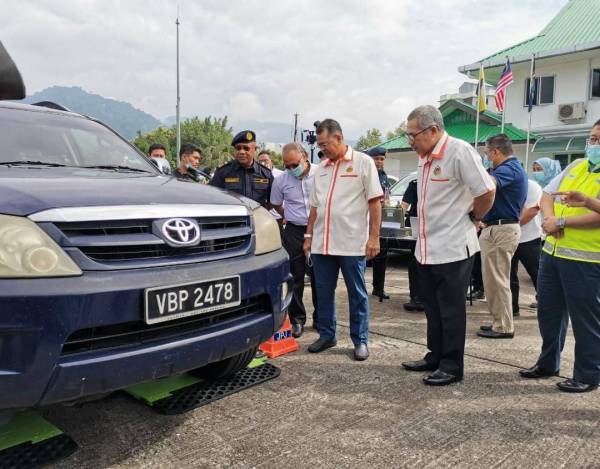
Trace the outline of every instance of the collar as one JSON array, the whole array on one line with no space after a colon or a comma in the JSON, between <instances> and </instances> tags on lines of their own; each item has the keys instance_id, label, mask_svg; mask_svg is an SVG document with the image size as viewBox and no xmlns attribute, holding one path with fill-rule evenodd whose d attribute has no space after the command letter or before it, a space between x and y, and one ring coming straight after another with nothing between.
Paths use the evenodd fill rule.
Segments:
<instances>
[{"instance_id":1,"label":"collar","mask_svg":"<svg viewBox=\"0 0 600 469\"><path fill-rule=\"evenodd\" d=\"M346 161L351 161L353 158L354 151L348 144L347 147L345 155L339 159ZM325 166L329 166L335 164L333 163L336 163L328 158L325 161Z\"/></svg>"},{"instance_id":2,"label":"collar","mask_svg":"<svg viewBox=\"0 0 600 469\"><path fill-rule=\"evenodd\" d=\"M253 159L253 162L251 166L247 168L243 166L235 159L234 158L233 164L235 169L244 169L242 170L257 172L258 169L260 169L258 165L259 165L258 161L255 159Z\"/></svg>"},{"instance_id":3,"label":"collar","mask_svg":"<svg viewBox=\"0 0 600 469\"><path fill-rule=\"evenodd\" d=\"M449 138L449 136L445 130L442 136L433 149L429 154L420 155L421 158L442 159L444 156L447 145Z\"/></svg>"},{"instance_id":4,"label":"collar","mask_svg":"<svg viewBox=\"0 0 600 469\"><path fill-rule=\"evenodd\" d=\"M588 170L591 174L592 173L600 172L600 163L595 165L594 165L588 160Z\"/></svg>"}]
</instances>

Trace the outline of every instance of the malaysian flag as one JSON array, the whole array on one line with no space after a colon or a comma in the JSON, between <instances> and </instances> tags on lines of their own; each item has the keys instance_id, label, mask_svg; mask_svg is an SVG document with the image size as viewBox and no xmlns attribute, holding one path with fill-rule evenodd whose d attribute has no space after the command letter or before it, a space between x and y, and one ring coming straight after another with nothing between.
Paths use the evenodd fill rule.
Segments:
<instances>
[{"instance_id":1,"label":"malaysian flag","mask_svg":"<svg viewBox=\"0 0 600 469\"><path fill-rule=\"evenodd\" d=\"M505 103L506 89L509 85L513 83L513 77L512 68L509 60L507 60L497 85L496 90L495 101L496 107L498 112L502 113L504 111Z\"/></svg>"},{"instance_id":2,"label":"malaysian flag","mask_svg":"<svg viewBox=\"0 0 600 469\"><path fill-rule=\"evenodd\" d=\"M535 56L533 54L531 64L531 74L529 83L528 96L527 95L528 112L531 112L534 105L537 104L537 87L538 81L535 74Z\"/></svg>"}]
</instances>

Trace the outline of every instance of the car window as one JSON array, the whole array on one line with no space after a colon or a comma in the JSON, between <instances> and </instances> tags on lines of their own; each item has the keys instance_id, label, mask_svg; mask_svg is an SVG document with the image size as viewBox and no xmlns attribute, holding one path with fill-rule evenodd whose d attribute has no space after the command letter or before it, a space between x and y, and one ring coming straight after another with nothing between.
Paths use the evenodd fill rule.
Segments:
<instances>
[{"instance_id":1,"label":"car window","mask_svg":"<svg viewBox=\"0 0 600 469\"><path fill-rule=\"evenodd\" d=\"M0 163L9 162L32 161L78 167L91 166L127 166L136 169L155 172L153 165L123 140L102 125L84 118L51 113L6 109L0 109Z\"/></svg>"},{"instance_id":2,"label":"car window","mask_svg":"<svg viewBox=\"0 0 600 469\"><path fill-rule=\"evenodd\" d=\"M394 196L401 196L405 193L407 188L409 184L412 180L416 179L416 176L412 175L409 175L401 180L391 188L391 195Z\"/></svg>"}]
</instances>

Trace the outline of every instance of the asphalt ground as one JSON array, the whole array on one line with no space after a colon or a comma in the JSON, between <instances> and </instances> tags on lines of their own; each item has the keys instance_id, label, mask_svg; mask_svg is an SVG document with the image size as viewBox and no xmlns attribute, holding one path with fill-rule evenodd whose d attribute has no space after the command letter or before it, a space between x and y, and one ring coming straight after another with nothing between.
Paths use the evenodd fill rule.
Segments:
<instances>
[{"instance_id":1,"label":"asphalt ground","mask_svg":"<svg viewBox=\"0 0 600 469\"><path fill-rule=\"evenodd\" d=\"M554 384L562 379L524 380L518 377L518 368L534 365L541 345L535 311L525 307L535 299L530 281L522 276L522 316L516 319L516 334L513 340L493 340L478 338L474 332L489 320L485 301L477 301L468 311L465 381L445 387L427 387L422 382L422 374L402 370L401 361L421 358L426 351L424 314L403 312L402 303L408 300L406 260L397 256L391 260L386 288L393 298L382 303L371 298L370 344L371 357L365 363L352 361L344 283L338 287L338 346L320 354L308 354L306 348L318 335L310 329L300 340L300 351L271 361L282 369L281 377L180 416L163 416L123 393L75 407L56 406L45 410L44 415L76 440L81 450L53 467L68 468L185 468L208 467L245 468L444 467L600 467L600 391L579 395L560 393ZM572 371L573 339L568 335L560 375L568 378ZM306 291L306 301L310 306L310 290Z\"/></svg>"}]
</instances>

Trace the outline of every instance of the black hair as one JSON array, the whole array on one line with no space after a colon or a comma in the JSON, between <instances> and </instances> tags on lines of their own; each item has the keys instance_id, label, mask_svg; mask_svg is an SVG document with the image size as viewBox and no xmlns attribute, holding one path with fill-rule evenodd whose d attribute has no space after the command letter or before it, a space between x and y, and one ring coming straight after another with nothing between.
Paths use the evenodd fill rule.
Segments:
<instances>
[{"instance_id":1,"label":"black hair","mask_svg":"<svg viewBox=\"0 0 600 469\"><path fill-rule=\"evenodd\" d=\"M166 155L167 151L167 150L165 146L161 144L157 143L153 143L155 144L151 144L147 152L149 156L154 150L163 150L165 153Z\"/></svg>"},{"instance_id":2,"label":"black hair","mask_svg":"<svg viewBox=\"0 0 600 469\"><path fill-rule=\"evenodd\" d=\"M185 143L181 145L179 153L179 156L190 155L195 152L198 152L201 156L202 154L201 150L195 145L189 143Z\"/></svg>"},{"instance_id":3,"label":"black hair","mask_svg":"<svg viewBox=\"0 0 600 469\"><path fill-rule=\"evenodd\" d=\"M512 155L513 153L512 140L505 134L500 134L489 137L485 143L492 149L500 151L503 155L508 156Z\"/></svg>"},{"instance_id":4,"label":"black hair","mask_svg":"<svg viewBox=\"0 0 600 469\"><path fill-rule=\"evenodd\" d=\"M330 136L337 132L343 135L342 129L338 121L328 118L320 122L316 128L316 134L320 134L326 130Z\"/></svg>"}]
</instances>

